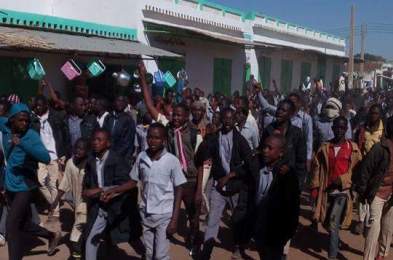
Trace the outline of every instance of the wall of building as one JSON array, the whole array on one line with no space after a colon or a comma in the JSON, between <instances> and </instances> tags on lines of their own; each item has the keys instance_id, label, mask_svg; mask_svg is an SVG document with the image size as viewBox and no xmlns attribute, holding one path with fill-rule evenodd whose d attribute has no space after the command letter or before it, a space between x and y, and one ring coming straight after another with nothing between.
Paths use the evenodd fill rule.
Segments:
<instances>
[{"instance_id":1,"label":"wall of building","mask_svg":"<svg viewBox=\"0 0 393 260\"><path fill-rule=\"evenodd\" d=\"M84 21L122 27L136 28L140 27L141 19L141 7L144 1L134 1L114 0L108 1L86 0L81 1L77 0L44 0L39 2L30 0L19 0L15 1L5 0L0 0L0 8L16 11L32 13L59 17Z\"/></svg>"},{"instance_id":2,"label":"wall of building","mask_svg":"<svg viewBox=\"0 0 393 260\"><path fill-rule=\"evenodd\" d=\"M233 45L222 43L221 42L197 39L181 38L184 45L170 45L166 43L158 41L153 37L148 39L152 46L183 54L184 55L185 65L185 69L188 74L191 87L199 87L207 93L211 93L213 89L213 83L214 61L215 58L224 58L232 60L232 67L231 92L242 89L243 85L243 69L246 62L246 56L243 47L239 45Z\"/></svg>"},{"instance_id":3,"label":"wall of building","mask_svg":"<svg viewBox=\"0 0 393 260\"><path fill-rule=\"evenodd\" d=\"M318 72L318 54L310 53L305 53L300 51L292 50L283 50L268 48L257 48L255 51L256 58L258 59L262 56L271 58L271 80L275 80L279 89L281 85L281 64L283 59L290 60L293 62L292 79L291 89L296 90L302 84L301 79L301 65L304 61L311 64L311 72L309 76L313 79L319 77ZM339 58L328 57L326 60L325 81L325 85L329 87L329 83L334 83L333 74L333 68L334 64L339 64L342 71L343 67L342 62ZM251 64L253 68L258 68L258 63L252 62ZM271 81L269 86L272 87ZM257 79L258 74L255 74Z\"/></svg>"},{"instance_id":4,"label":"wall of building","mask_svg":"<svg viewBox=\"0 0 393 260\"><path fill-rule=\"evenodd\" d=\"M264 55L272 58L271 79L275 79L278 86L281 86L281 59L293 60L292 87L297 87L300 83L301 62L306 61L312 63L311 76L317 75L318 58L317 54L294 49L290 50L278 48L265 48L247 49L243 46L216 40L183 39L185 46L178 46L156 41L145 33L143 20L147 5L151 14L151 20L161 21L165 16L171 24L181 24L184 19L188 21L190 27L211 33L215 33L238 39L242 38L242 34L250 34L250 41L287 45L304 49L325 50L327 56L326 77L327 81L331 80L333 62L343 63L328 55L345 55L345 44L343 40L308 29L294 26L274 19L258 16L249 18L247 13L213 4L204 4L200 1L186 0L177 1L173 0L135 0L131 1L117 0L108 1L88 0L44 0L39 3L31 0L20 0L16 1L0 0L0 8L23 12L54 16L108 25L137 29L138 40L143 43L178 53L183 54L192 87L199 87L208 92L213 91L213 73L214 58L226 58L232 60L232 70L231 91L242 89L244 68L245 63L250 63L252 74L259 75L257 57ZM52 77L61 92L67 86L58 69L67 57L55 54L38 54L30 53L30 55L42 57L44 65L48 68L48 74ZM156 61L145 61L148 71L154 73L157 69ZM118 64L131 62L132 61L116 60ZM13 53L8 55L27 55Z\"/></svg>"}]
</instances>

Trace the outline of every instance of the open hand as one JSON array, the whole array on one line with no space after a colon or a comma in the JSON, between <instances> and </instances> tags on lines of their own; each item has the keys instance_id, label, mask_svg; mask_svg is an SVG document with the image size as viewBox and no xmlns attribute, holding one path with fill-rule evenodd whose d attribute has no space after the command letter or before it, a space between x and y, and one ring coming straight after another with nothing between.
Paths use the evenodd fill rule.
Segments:
<instances>
[{"instance_id":1,"label":"open hand","mask_svg":"<svg viewBox=\"0 0 393 260\"><path fill-rule=\"evenodd\" d=\"M140 78L143 79L145 79L145 77L147 73L146 67L145 66L143 62L141 61L139 62L138 62L137 66Z\"/></svg>"}]
</instances>

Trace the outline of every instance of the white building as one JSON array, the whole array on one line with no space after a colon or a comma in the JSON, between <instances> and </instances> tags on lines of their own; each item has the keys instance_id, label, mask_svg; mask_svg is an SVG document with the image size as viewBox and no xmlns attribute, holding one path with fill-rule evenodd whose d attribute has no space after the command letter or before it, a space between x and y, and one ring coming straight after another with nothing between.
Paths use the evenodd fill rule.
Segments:
<instances>
[{"instance_id":1,"label":"white building","mask_svg":"<svg viewBox=\"0 0 393 260\"><path fill-rule=\"evenodd\" d=\"M109 72L125 68L131 71L139 54L156 58L146 62L149 71L153 73L159 68L164 72L168 70L174 74L182 68L187 71L191 87L199 87L208 93L217 91L228 94L236 90L242 90L245 80L252 74L263 83L264 87L270 87L273 79L285 93L298 87L307 75L316 78L323 77L327 83L334 81L341 72L345 57L345 40L340 38L290 23L258 13L238 10L203 0L114 0L110 1L88 0L46 0L42 1L22 0L14 1L0 0L0 44L1 34L12 33L18 35L25 33L27 38L35 38L49 43L49 49L36 46L29 48L10 43L0 45L0 93L11 92L21 92L26 96L34 93L37 83L27 79L21 80L18 74L25 58L39 57L42 62L50 80L60 92L66 93L69 85L75 84L67 81L60 71L61 66L69 57L80 62L87 62L93 58L100 58L111 69L98 79L88 80L88 84L96 85L91 92L110 93L111 89L106 89L112 80ZM63 34L73 34L73 37L64 38Z\"/></svg>"}]
</instances>

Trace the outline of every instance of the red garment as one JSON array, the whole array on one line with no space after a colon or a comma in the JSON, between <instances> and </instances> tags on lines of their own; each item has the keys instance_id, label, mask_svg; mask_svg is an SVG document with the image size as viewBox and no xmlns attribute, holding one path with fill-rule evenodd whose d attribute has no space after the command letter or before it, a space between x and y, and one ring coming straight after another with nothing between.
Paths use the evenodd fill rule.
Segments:
<instances>
[{"instance_id":1,"label":"red garment","mask_svg":"<svg viewBox=\"0 0 393 260\"><path fill-rule=\"evenodd\" d=\"M335 152L334 148L337 147L332 144L329 147L329 152L328 156L329 162L329 176L328 185L330 185L337 180L340 176L345 174L348 172L350 165L351 160L352 148L351 144L348 141L338 147L340 147L340 149L335 157Z\"/></svg>"}]
</instances>

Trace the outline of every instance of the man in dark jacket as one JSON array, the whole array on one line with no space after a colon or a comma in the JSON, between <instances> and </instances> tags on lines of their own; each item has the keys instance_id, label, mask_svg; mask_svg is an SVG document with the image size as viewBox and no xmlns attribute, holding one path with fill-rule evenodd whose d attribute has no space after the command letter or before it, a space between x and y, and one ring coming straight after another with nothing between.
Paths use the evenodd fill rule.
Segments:
<instances>
[{"instance_id":1,"label":"man in dark jacket","mask_svg":"<svg viewBox=\"0 0 393 260\"><path fill-rule=\"evenodd\" d=\"M370 214L369 223L370 227L366 239L364 253L364 259L370 260L375 259L383 259L388 256L393 232L393 209L392 205L393 183L393 116L386 121L386 139L382 139L380 143L375 144L371 150L366 156L361 166L359 171L354 179L355 189L358 192L361 202L367 202L370 206Z\"/></svg>"},{"instance_id":2,"label":"man in dark jacket","mask_svg":"<svg viewBox=\"0 0 393 260\"><path fill-rule=\"evenodd\" d=\"M71 149L77 140L82 137L83 139L89 140L94 132L99 126L97 120L95 116L87 113L86 100L81 97L76 96L73 100L71 104L71 108L70 115L66 119L67 126L68 126L71 143Z\"/></svg>"},{"instance_id":3,"label":"man in dark jacket","mask_svg":"<svg viewBox=\"0 0 393 260\"><path fill-rule=\"evenodd\" d=\"M184 173L187 180L187 183L182 186L182 201L185 205L186 213L190 228L186 240L186 246L190 251L191 255L195 255L200 243L198 238L199 230L199 224L200 208L195 203L195 194L197 182L197 170L194 161L194 154L197 141L198 129L193 127L189 120L190 112L188 107L185 104L181 103L174 106L172 119L168 127L168 133L167 148L169 152L173 154L179 159Z\"/></svg>"},{"instance_id":4,"label":"man in dark jacket","mask_svg":"<svg viewBox=\"0 0 393 260\"><path fill-rule=\"evenodd\" d=\"M125 96L118 96L114 102L114 110L112 114L109 119L104 122L104 128L111 133L112 145L112 150L121 155L125 158L127 162L131 165L131 160L134 149L134 141L136 129L135 122L129 114L124 111L127 106L127 100Z\"/></svg>"},{"instance_id":5,"label":"man in dark jacket","mask_svg":"<svg viewBox=\"0 0 393 260\"><path fill-rule=\"evenodd\" d=\"M64 168L66 158L69 154L69 132L66 124L63 119L56 112L49 110L48 101L44 96L39 96L35 98L33 109L32 122L32 128L38 132L45 147L48 151L50 156L50 163L46 165L46 164L39 163L38 174L38 178L40 185L40 190L49 204L52 204L57 196L58 191L57 188L57 183L60 178L61 172ZM59 207L57 207L50 218L54 217L59 218Z\"/></svg>"},{"instance_id":6,"label":"man in dark jacket","mask_svg":"<svg viewBox=\"0 0 393 260\"><path fill-rule=\"evenodd\" d=\"M235 111L225 108L222 112L222 128L220 132L207 138L204 142L206 142L208 147L204 161L208 159L212 160L212 166L211 173L214 180L214 184L211 190L210 201L210 209L207 226L204 239L204 246L202 254L202 259L209 259L212 251L215 239L218 233L220 220L223 212L227 203L233 210L232 218L235 247L233 251L234 256L239 256L245 251L240 247L247 243L248 236L242 231L245 231L245 225L244 220L247 212L248 202L248 185L252 180L253 173L258 172L258 165L253 157L253 153L246 140L235 128ZM206 145L201 145L201 147L206 147Z\"/></svg>"},{"instance_id":7,"label":"man in dark jacket","mask_svg":"<svg viewBox=\"0 0 393 260\"><path fill-rule=\"evenodd\" d=\"M264 143L267 137L276 134L281 135L286 138L287 145L287 149L286 158L288 162L290 168L294 169L298 177L300 190L301 190L304 184L305 180L306 173L307 151L305 138L300 128L296 127L291 124L291 117L295 110L295 105L291 100L288 99L281 101L278 105L276 113L276 121L272 123L267 127L263 133L261 143Z\"/></svg>"},{"instance_id":8,"label":"man in dark jacket","mask_svg":"<svg viewBox=\"0 0 393 260\"><path fill-rule=\"evenodd\" d=\"M83 196L87 199L88 209L87 223L84 236L86 237L86 251L85 260L96 260L99 245L102 238L111 233L113 240L118 240L113 236L115 228L126 219L130 212L130 206L127 194L120 195L109 202L105 204L100 198L103 192L106 190L125 183L130 180L129 176L130 166L120 157L114 151L110 151L111 144L109 132L103 129L99 129L94 132L92 144L93 155L89 157L86 165L83 186Z\"/></svg>"}]
</instances>

